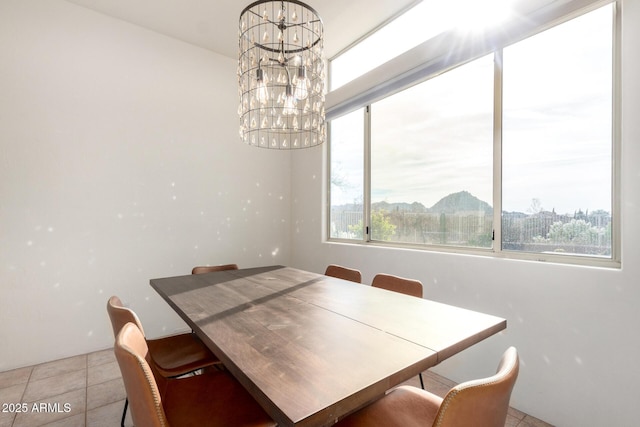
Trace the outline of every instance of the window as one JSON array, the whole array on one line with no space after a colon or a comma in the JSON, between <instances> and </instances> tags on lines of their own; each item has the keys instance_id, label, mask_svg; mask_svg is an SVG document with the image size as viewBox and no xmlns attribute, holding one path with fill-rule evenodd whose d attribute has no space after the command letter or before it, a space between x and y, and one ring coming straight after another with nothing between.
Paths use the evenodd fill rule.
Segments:
<instances>
[{"instance_id":1,"label":"window","mask_svg":"<svg viewBox=\"0 0 640 427\"><path fill-rule=\"evenodd\" d=\"M330 218L330 237L344 239L364 239L363 187L364 165L363 155L364 137L364 114L360 109L356 111L334 120L330 124L330 138L332 142L331 163L330 203L331 207Z\"/></svg>"},{"instance_id":2,"label":"window","mask_svg":"<svg viewBox=\"0 0 640 427\"><path fill-rule=\"evenodd\" d=\"M334 90L398 55L414 47L421 42L430 38L445 30L449 25L443 20L438 18L442 15L442 9L446 7L446 3L439 0L424 0L386 25L331 61L331 90Z\"/></svg>"},{"instance_id":3,"label":"window","mask_svg":"<svg viewBox=\"0 0 640 427\"><path fill-rule=\"evenodd\" d=\"M492 209L493 105L493 56L480 59L372 104L371 109L371 201L372 223L371 240L424 244L439 244L461 246L491 247L493 213Z\"/></svg>"},{"instance_id":4,"label":"window","mask_svg":"<svg viewBox=\"0 0 640 427\"><path fill-rule=\"evenodd\" d=\"M618 262L615 241L614 167L616 155L614 136L614 3L573 14L562 23L548 29L548 23L541 23L539 31L518 40L510 40L488 54L460 60L385 95L372 100L365 107L331 120L330 147L330 238L416 247L470 251L544 260L612 265Z\"/></svg>"},{"instance_id":5,"label":"window","mask_svg":"<svg viewBox=\"0 0 640 427\"><path fill-rule=\"evenodd\" d=\"M483 2L476 0L459 0L453 1L431 0L423 0L414 4L411 8L331 60L330 65L331 85L330 90L335 90L372 69L409 50L424 41L453 28L478 30L501 21L506 18L507 3L512 0L491 0ZM545 3L551 0L537 0L538 3Z\"/></svg>"},{"instance_id":6,"label":"window","mask_svg":"<svg viewBox=\"0 0 640 427\"><path fill-rule=\"evenodd\" d=\"M504 49L502 151L502 249L516 251L569 253L611 257L612 169L612 23L610 7L604 7Z\"/></svg>"}]
</instances>

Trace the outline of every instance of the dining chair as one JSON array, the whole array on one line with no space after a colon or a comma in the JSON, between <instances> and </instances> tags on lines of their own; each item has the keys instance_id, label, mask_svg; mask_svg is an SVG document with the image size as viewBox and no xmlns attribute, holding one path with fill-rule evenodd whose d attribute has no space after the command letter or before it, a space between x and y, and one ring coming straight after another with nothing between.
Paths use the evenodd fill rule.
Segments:
<instances>
[{"instance_id":1,"label":"dining chair","mask_svg":"<svg viewBox=\"0 0 640 427\"><path fill-rule=\"evenodd\" d=\"M518 375L519 361L517 350L511 346L503 355L495 375L487 378L465 382L454 387L442 398L427 391L409 386L399 386L380 399L347 417L334 427L423 427L427 426L440 427L474 426L483 427L504 427L509 406L510 397Z\"/></svg>"},{"instance_id":2,"label":"dining chair","mask_svg":"<svg viewBox=\"0 0 640 427\"><path fill-rule=\"evenodd\" d=\"M411 279L401 277L387 274L379 273L374 278L371 285L373 287L380 288L401 293L412 296L423 298L423 285L419 280ZM420 373L419 378L421 386L424 390L424 383L422 373Z\"/></svg>"},{"instance_id":3,"label":"dining chair","mask_svg":"<svg viewBox=\"0 0 640 427\"><path fill-rule=\"evenodd\" d=\"M357 283L361 283L362 276L360 271L355 269L348 268L340 265L331 264L327 266L324 275L334 277Z\"/></svg>"},{"instance_id":4,"label":"dining chair","mask_svg":"<svg viewBox=\"0 0 640 427\"><path fill-rule=\"evenodd\" d=\"M127 395L131 397L131 414L134 424L139 427L182 426L203 426L224 427L233 426L256 427L276 426L273 421L237 380L225 371L208 371L200 375L177 378L168 378L156 374L149 348L142 332L134 323L127 323L116 336L114 350L121 372Z\"/></svg>"},{"instance_id":5,"label":"dining chair","mask_svg":"<svg viewBox=\"0 0 640 427\"><path fill-rule=\"evenodd\" d=\"M175 377L187 374L208 367L221 364L219 360L194 333L184 333L156 339L149 339L145 341L149 349L150 357L158 373L165 377ZM126 323L133 323L139 328L144 338L144 330L142 324L135 312L128 308L124 307L119 297L113 296L108 300L107 307L115 338ZM129 400L127 395L122 415L121 426L124 426L125 419Z\"/></svg>"},{"instance_id":6,"label":"dining chair","mask_svg":"<svg viewBox=\"0 0 640 427\"><path fill-rule=\"evenodd\" d=\"M397 292L416 297L423 298L423 285L419 280L409 279L387 274L380 273L375 276L371 285L373 287L381 288Z\"/></svg>"},{"instance_id":7,"label":"dining chair","mask_svg":"<svg viewBox=\"0 0 640 427\"><path fill-rule=\"evenodd\" d=\"M226 265L206 266L197 266L192 269L192 274L201 274L220 271L231 270L238 270L238 264L224 264Z\"/></svg>"}]
</instances>

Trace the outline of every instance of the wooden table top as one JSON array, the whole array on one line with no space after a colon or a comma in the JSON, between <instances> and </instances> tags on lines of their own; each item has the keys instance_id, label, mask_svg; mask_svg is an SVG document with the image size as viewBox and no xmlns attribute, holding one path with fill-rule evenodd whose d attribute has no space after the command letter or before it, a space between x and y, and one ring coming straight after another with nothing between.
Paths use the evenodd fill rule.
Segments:
<instances>
[{"instance_id":1,"label":"wooden table top","mask_svg":"<svg viewBox=\"0 0 640 427\"><path fill-rule=\"evenodd\" d=\"M429 368L462 350L506 328L506 320L485 314L283 266L272 266L150 280L151 285L176 311L222 361L229 370L281 426L329 426L347 414L382 396L387 390Z\"/></svg>"}]
</instances>

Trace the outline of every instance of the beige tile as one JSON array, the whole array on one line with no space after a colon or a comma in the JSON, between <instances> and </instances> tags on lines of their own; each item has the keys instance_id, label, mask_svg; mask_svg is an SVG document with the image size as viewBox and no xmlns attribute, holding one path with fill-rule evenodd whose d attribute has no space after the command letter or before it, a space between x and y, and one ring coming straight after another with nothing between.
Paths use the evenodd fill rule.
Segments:
<instances>
[{"instance_id":1,"label":"beige tile","mask_svg":"<svg viewBox=\"0 0 640 427\"><path fill-rule=\"evenodd\" d=\"M121 378L121 374L119 366L117 362L111 362L105 364L89 367L88 372L88 385L90 386L115 379Z\"/></svg>"},{"instance_id":2,"label":"beige tile","mask_svg":"<svg viewBox=\"0 0 640 427\"><path fill-rule=\"evenodd\" d=\"M508 414L506 419L505 426L506 427L516 427L520 424L521 420L513 416Z\"/></svg>"},{"instance_id":3,"label":"beige tile","mask_svg":"<svg viewBox=\"0 0 640 427\"><path fill-rule=\"evenodd\" d=\"M17 414L14 422L13 427L38 427L75 416L84 414L86 410L86 388L73 391L38 401L39 402L29 403L30 407L28 413L21 413Z\"/></svg>"},{"instance_id":4,"label":"beige tile","mask_svg":"<svg viewBox=\"0 0 640 427\"><path fill-rule=\"evenodd\" d=\"M0 389L0 403L20 403L22 399L25 390L27 386L27 382L23 384L19 384L6 388Z\"/></svg>"},{"instance_id":5,"label":"beige tile","mask_svg":"<svg viewBox=\"0 0 640 427\"><path fill-rule=\"evenodd\" d=\"M124 400L123 400L91 410L89 410L86 417L87 421L87 426L94 427L112 427L120 425L124 404ZM125 421L125 426L128 427L134 426L131 418L130 411L127 411L127 415Z\"/></svg>"},{"instance_id":6,"label":"beige tile","mask_svg":"<svg viewBox=\"0 0 640 427\"><path fill-rule=\"evenodd\" d=\"M55 376L81 370L86 370L87 366L87 355L81 355L34 366L30 381L38 380Z\"/></svg>"},{"instance_id":7,"label":"beige tile","mask_svg":"<svg viewBox=\"0 0 640 427\"><path fill-rule=\"evenodd\" d=\"M521 411L518 410L518 409L511 407L510 406L508 413L511 416L518 419L518 420L522 420L527 415Z\"/></svg>"},{"instance_id":8,"label":"beige tile","mask_svg":"<svg viewBox=\"0 0 640 427\"><path fill-rule=\"evenodd\" d=\"M13 386L17 384L22 384L27 383L32 373L33 367L25 367L3 372L0 373L0 389L1 389Z\"/></svg>"},{"instance_id":9,"label":"beige tile","mask_svg":"<svg viewBox=\"0 0 640 427\"><path fill-rule=\"evenodd\" d=\"M0 390L0 404L8 404L6 408L3 405L2 411L0 411L0 427L11 427L17 412L23 410L22 401L22 397L27 384L24 383L1 389ZM4 412L5 408L8 412Z\"/></svg>"},{"instance_id":10,"label":"beige tile","mask_svg":"<svg viewBox=\"0 0 640 427\"><path fill-rule=\"evenodd\" d=\"M44 399L71 391L81 389L85 390L87 385L87 374L85 370L75 371L60 375L49 377L39 380L31 380L27 386L23 398L23 402L31 402L40 401Z\"/></svg>"},{"instance_id":11,"label":"beige tile","mask_svg":"<svg viewBox=\"0 0 640 427\"><path fill-rule=\"evenodd\" d=\"M426 371L423 375L423 376L427 376L431 378L431 379L440 383L444 385L449 389L457 385L457 383L432 371Z\"/></svg>"},{"instance_id":12,"label":"beige tile","mask_svg":"<svg viewBox=\"0 0 640 427\"><path fill-rule=\"evenodd\" d=\"M554 426L550 424L536 418L529 415L525 415L525 416L519 425L519 427L552 427Z\"/></svg>"},{"instance_id":13,"label":"beige tile","mask_svg":"<svg viewBox=\"0 0 640 427\"><path fill-rule=\"evenodd\" d=\"M3 405L2 411L0 411L0 427L11 427L17 412L23 410L22 397L27 384L24 383L1 389L0 390L0 405L8 404L6 408ZM5 408L8 412L4 412Z\"/></svg>"},{"instance_id":14,"label":"beige tile","mask_svg":"<svg viewBox=\"0 0 640 427\"><path fill-rule=\"evenodd\" d=\"M113 349L112 348L104 350L88 354L88 367L92 367L114 362L116 361L115 355Z\"/></svg>"},{"instance_id":15,"label":"beige tile","mask_svg":"<svg viewBox=\"0 0 640 427\"><path fill-rule=\"evenodd\" d=\"M15 416L15 414L13 413L0 413L0 427L12 427Z\"/></svg>"},{"instance_id":16,"label":"beige tile","mask_svg":"<svg viewBox=\"0 0 640 427\"><path fill-rule=\"evenodd\" d=\"M85 414L81 413L73 416L49 423L43 425L42 427L85 427Z\"/></svg>"},{"instance_id":17,"label":"beige tile","mask_svg":"<svg viewBox=\"0 0 640 427\"><path fill-rule=\"evenodd\" d=\"M126 397L126 395L123 382L121 378L116 379L104 382L88 387L87 392L87 408L90 410L115 402L122 400Z\"/></svg>"},{"instance_id":18,"label":"beige tile","mask_svg":"<svg viewBox=\"0 0 640 427\"><path fill-rule=\"evenodd\" d=\"M431 376L425 375L427 376L423 376L424 384L426 390L434 394L443 398L448 392L451 388L451 386L443 384L439 381L435 379Z\"/></svg>"},{"instance_id":19,"label":"beige tile","mask_svg":"<svg viewBox=\"0 0 640 427\"><path fill-rule=\"evenodd\" d=\"M412 376L412 378L400 384L401 385L413 386L414 387L420 388L420 384L417 375L414 379Z\"/></svg>"}]
</instances>

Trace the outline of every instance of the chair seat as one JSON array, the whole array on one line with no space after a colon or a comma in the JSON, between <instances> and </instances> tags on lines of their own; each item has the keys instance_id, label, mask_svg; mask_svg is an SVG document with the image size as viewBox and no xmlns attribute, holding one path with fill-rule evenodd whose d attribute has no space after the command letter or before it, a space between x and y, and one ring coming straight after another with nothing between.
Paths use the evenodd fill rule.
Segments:
<instances>
[{"instance_id":1,"label":"chair seat","mask_svg":"<svg viewBox=\"0 0 640 427\"><path fill-rule=\"evenodd\" d=\"M402 386L393 390L383 398L376 401L370 405L342 420L334 427L424 427L431 426L436 417L443 399L438 396L421 389L413 387Z\"/></svg>"},{"instance_id":2,"label":"chair seat","mask_svg":"<svg viewBox=\"0 0 640 427\"><path fill-rule=\"evenodd\" d=\"M213 371L205 374L182 378L168 381L162 401L166 417L171 426L184 427L197 426L226 427L235 426L239 427L246 426L258 427L267 426L275 426L275 423L240 384L227 372Z\"/></svg>"},{"instance_id":3,"label":"chair seat","mask_svg":"<svg viewBox=\"0 0 640 427\"><path fill-rule=\"evenodd\" d=\"M173 377L207 367L221 362L211 352L201 340L194 333L186 333L155 339L150 339L146 341L153 361L160 374L166 377Z\"/></svg>"}]
</instances>

